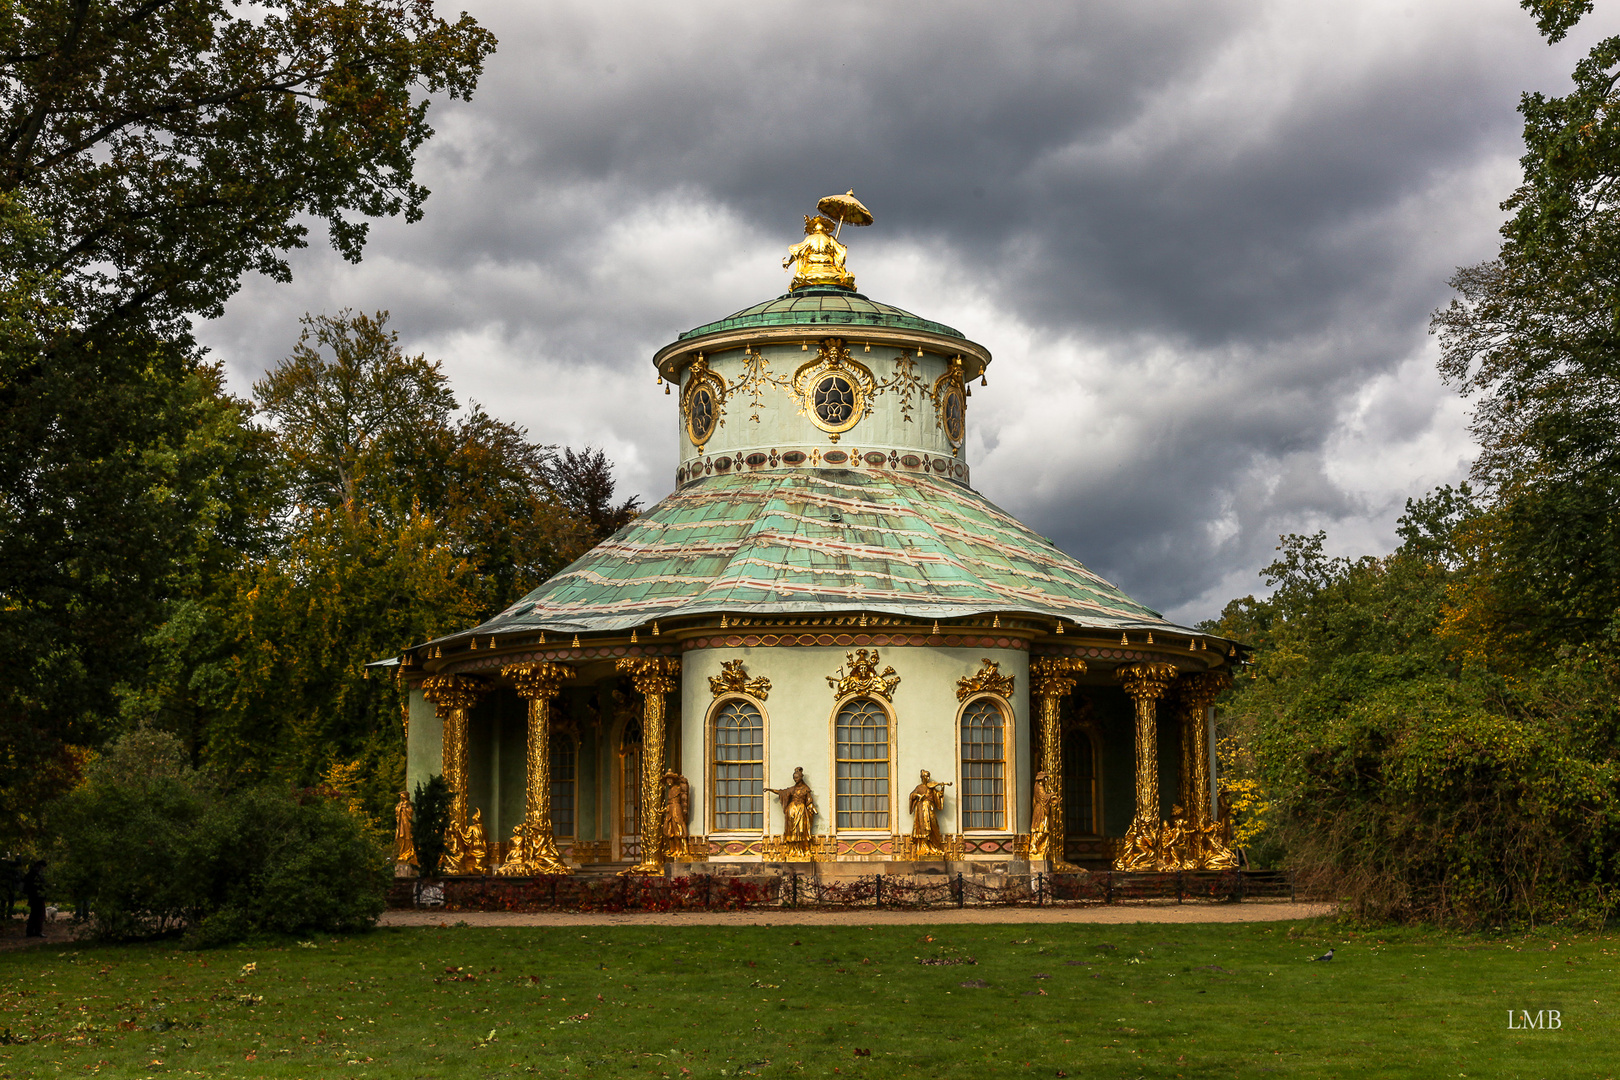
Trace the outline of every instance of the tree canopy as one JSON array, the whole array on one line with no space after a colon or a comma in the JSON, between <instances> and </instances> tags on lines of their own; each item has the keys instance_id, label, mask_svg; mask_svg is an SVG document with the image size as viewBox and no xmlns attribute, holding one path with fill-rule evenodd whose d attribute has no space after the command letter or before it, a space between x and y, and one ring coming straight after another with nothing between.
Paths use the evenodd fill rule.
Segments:
<instances>
[{"instance_id":1,"label":"tree canopy","mask_svg":"<svg viewBox=\"0 0 1620 1080\"><path fill-rule=\"evenodd\" d=\"M414 155L431 133L427 122L428 96L470 97L495 39L464 12L454 24L438 16L430 0L265 0L250 6L215 0L9 0L0 4L0 193L19 195L52 232L44 267L57 274L82 327L94 329L109 321L141 316L170 334L183 334L187 315L215 316L249 270L287 281L286 251L306 245L309 218L325 221L335 248L357 261L367 236L366 217L420 216L428 191L414 180Z\"/></svg>"},{"instance_id":2,"label":"tree canopy","mask_svg":"<svg viewBox=\"0 0 1620 1080\"><path fill-rule=\"evenodd\" d=\"M1266 821L1251 824L1258 853L1317 875L1364 914L1485 925L1567 918L1602 921L1614 912L1620 874L1620 668L1612 657L1620 619L1620 119L1613 102L1620 75L1620 36L1598 42L1576 68L1573 91L1561 97L1524 94L1523 181L1507 201L1499 256L1454 275L1458 298L1434 316L1443 376L1476 402L1472 428L1481 445L1471 487L1446 488L1408 504L1398 549L1386 557L1327 559L1323 535L1286 537L1266 575L1273 594L1232 603L1216 626L1257 646L1256 662L1227 700L1227 762L1237 780L1263 790ZM1549 41L1561 40L1593 6L1586 0L1523 0Z\"/></svg>"}]
</instances>

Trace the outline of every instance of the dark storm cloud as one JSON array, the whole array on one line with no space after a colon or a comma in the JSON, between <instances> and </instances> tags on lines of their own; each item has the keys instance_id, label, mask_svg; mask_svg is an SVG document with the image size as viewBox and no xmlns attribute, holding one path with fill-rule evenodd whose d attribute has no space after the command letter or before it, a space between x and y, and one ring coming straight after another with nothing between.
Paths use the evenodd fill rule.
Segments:
<instances>
[{"instance_id":1,"label":"dark storm cloud","mask_svg":"<svg viewBox=\"0 0 1620 1080\"><path fill-rule=\"evenodd\" d=\"M1313 4L1204 1L1178 4L482 4L473 10L502 40L475 101L439 106L422 173L434 192L422 224L379 223L363 266L348 269L320 250L300 258L292 288L256 282L204 333L244 381L287 351L299 311L388 306L413 346L443 357L458 388L552 440L606 444L633 486L660 498L674 464L674 423L646 368L650 352L680 331L781 291L786 279L774 266L815 197L853 185L879 221L849 240L863 291L958 326L997 353L991 384L974 398L976 486L1143 599L1185 619L1210 614L1226 596L1251 589L1279 531L1330 526L1349 543L1385 544L1403 496L1460 474L1469 451L1455 399L1434 380L1424 327L1452 266L1489 256L1517 150L1514 104L1521 88L1560 86L1582 43L1547 50L1513 0Z\"/></svg>"}]
</instances>

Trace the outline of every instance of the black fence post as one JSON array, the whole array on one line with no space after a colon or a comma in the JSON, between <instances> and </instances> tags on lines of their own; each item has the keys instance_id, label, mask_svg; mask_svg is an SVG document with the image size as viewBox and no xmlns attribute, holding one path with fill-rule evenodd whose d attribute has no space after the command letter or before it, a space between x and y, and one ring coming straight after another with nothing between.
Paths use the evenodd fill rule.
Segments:
<instances>
[{"instance_id":1,"label":"black fence post","mask_svg":"<svg viewBox=\"0 0 1620 1080\"><path fill-rule=\"evenodd\" d=\"M1296 890L1295 875L1293 871L1288 871L1288 881L1290 893L1290 901L1293 902L1296 900Z\"/></svg>"},{"instance_id":2,"label":"black fence post","mask_svg":"<svg viewBox=\"0 0 1620 1080\"><path fill-rule=\"evenodd\" d=\"M876 907L882 908L882 877L881 873L876 875L875 896Z\"/></svg>"},{"instance_id":3,"label":"black fence post","mask_svg":"<svg viewBox=\"0 0 1620 1080\"><path fill-rule=\"evenodd\" d=\"M795 909L798 905L798 876L796 871L791 871L791 904Z\"/></svg>"},{"instance_id":4,"label":"black fence post","mask_svg":"<svg viewBox=\"0 0 1620 1080\"><path fill-rule=\"evenodd\" d=\"M621 877L621 908L628 909L629 901L629 890L630 880L629 876Z\"/></svg>"},{"instance_id":5,"label":"black fence post","mask_svg":"<svg viewBox=\"0 0 1620 1080\"><path fill-rule=\"evenodd\" d=\"M1104 898L1105 904L1112 904L1114 896L1114 876L1112 870L1104 874Z\"/></svg>"},{"instance_id":6,"label":"black fence post","mask_svg":"<svg viewBox=\"0 0 1620 1080\"><path fill-rule=\"evenodd\" d=\"M1037 873L1037 885L1036 894L1037 906L1042 906L1044 903L1044 883L1045 873Z\"/></svg>"},{"instance_id":7,"label":"black fence post","mask_svg":"<svg viewBox=\"0 0 1620 1080\"><path fill-rule=\"evenodd\" d=\"M1177 869L1175 877L1176 902L1180 905L1183 901L1183 871Z\"/></svg>"},{"instance_id":8,"label":"black fence post","mask_svg":"<svg viewBox=\"0 0 1620 1080\"><path fill-rule=\"evenodd\" d=\"M963 873L959 871L957 878L957 905L959 909L965 907L965 889Z\"/></svg>"}]
</instances>

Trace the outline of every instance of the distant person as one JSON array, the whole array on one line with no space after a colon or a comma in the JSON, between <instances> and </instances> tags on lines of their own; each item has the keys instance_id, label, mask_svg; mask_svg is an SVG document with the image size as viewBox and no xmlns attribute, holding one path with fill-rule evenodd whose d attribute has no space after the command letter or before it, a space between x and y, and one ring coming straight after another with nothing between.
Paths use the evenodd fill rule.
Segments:
<instances>
[{"instance_id":1,"label":"distant person","mask_svg":"<svg viewBox=\"0 0 1620 1080\"><path fill-rule=\"evenodd\" d=\"M24 895L28 908L25 937L43 937L46 912L44 893L43 871L46 864L44 860L36 860L30 866L23 878L22 886Z\"/></svg>"}]
</instances>

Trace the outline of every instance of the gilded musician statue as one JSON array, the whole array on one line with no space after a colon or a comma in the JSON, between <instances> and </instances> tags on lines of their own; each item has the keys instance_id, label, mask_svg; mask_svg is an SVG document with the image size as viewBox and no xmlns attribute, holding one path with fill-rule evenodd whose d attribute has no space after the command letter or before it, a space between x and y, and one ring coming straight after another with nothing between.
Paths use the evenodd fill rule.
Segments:
<instances>
[{"instance_id":1,"label":"gilded musician statue","mask_svg":"<svg viewBox=\"0 0 1620 1080\"><path fill-rule=\"evenodd\" d=\"M833 237L834 223L824 216L805 216L805 240L791 247L782 267L794 269L794 276L790 284L790 290L807 285L828 284L854 288L855 278L846 268L847 247Z\"/></svg>"},{"instance_id":2,"label":"gilded musician statue","mask_svg":"<svg viewBox=\"0 0 1620 1080\"><path fill-rule=\"evenodd\" d=\"M486 831L482 818L481 808L474 808L463 834L463 853L460 872L464 874L482 874L486 872L486 863L488 852Z\"/></svg>"},{"instance_id":3,"label":"gilded musician statue","mask_svg":"<svg viewBox=\"0 0 1620 1080\"><path fill-rule=\"evenodd\" d=\"M662 835L667 839L666 849L672 852L683 851L689 838L688 824L690 813L690 785L685 777L668 769L663 776L666 792Z\"/></svg>"},{"instance_id":4,"label":"gilded musician statue","mask_svg":"<svg viewBox=\"0 0 1620 1080\"><path fill-rule=\"evenodd\" d=\"M932 782L929 770L921 770L920 782L912 791L909 798L909 808L914 820L911 835L913 857L918 859L943 858L945 854L938 820L940 811L943 807L945 787L951 786L950 782Z\"/></svg>"},{"instance_id":5,"label":"gilded musician statue","mask_svg":"<svg viewBox=\"0 0 1620 1080\"><path fill-rule=\"evenodd\" d=\"M411 876L411 869L417 862L413 834L413 809L407 792L401 791L395 808L396 822L395 847L394 855L396 867L395 874L399 877Z\"/></svg>"},{"instance_id":6,"label":"gilded musician statue","mask_svg":"<svg viewBox=\"0 0 1620 1080\"><path fill-rule=\"evenodd\" d=\"M1052 859L1052 840L1049 810L1052 798L1047 786L1047 773L1043 769L1035 774L1031 802L1031 826L1029 856L1032 860Z\"/></svg>"},{"instance_id":7,"label":"gilded musician statue","mask_svg":"<svg viewBox=\"0 0 1620 1080\"><path fill-rule=\"evenodd\" d=\"M782 789L767 789L780 800L784 822L784 837L789 857L796 860L807 861L811 860L811 841L813 820L817 814L812 791L804 779L804 770L800 767L793 770L793 785Z\"/></svg>"}]
</instances>

